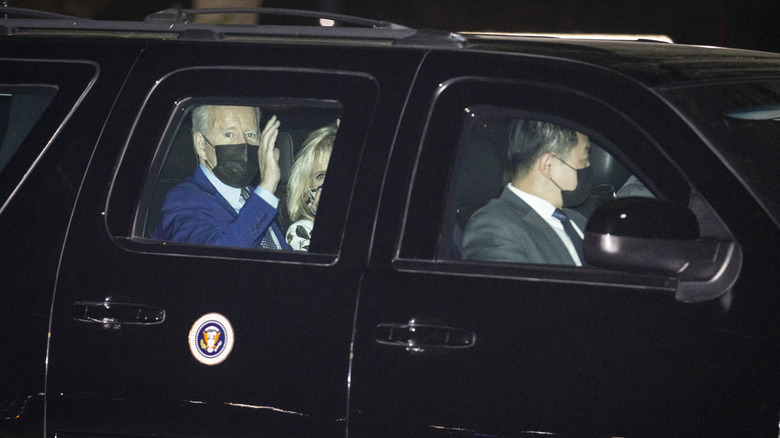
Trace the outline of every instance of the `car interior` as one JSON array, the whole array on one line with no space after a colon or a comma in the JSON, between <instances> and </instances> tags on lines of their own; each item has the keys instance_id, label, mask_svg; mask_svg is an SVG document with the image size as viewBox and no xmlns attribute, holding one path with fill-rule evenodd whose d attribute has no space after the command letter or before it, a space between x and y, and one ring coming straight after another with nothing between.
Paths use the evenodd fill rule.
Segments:
<instances>
[{"instance_id":1,"label":"car interior","mask_svg":"<svg viewBox=\"0 0 780 438\"><path fill-rule=\"evenodd\" d=\"M448 207L445 213L441 237L437 255L437 259L449 260L461 258L462 234L471 215L493 198L498 198L511 177L511 168L507 155L510 122L515 118L494 108L489 108L480 115L467 121L462 130L450 188ZM574 208L587 217L599 206L614 198L616 193L632 174L610 154L596 144L591 144L590 164L593 169L593 186L589 199L583 204Z\"/></svg>"},{"instance_id":2,"label":"car interior","mask_svg":"<svg viewBox=\"0 0 780 438\"><path fill-rule=\"evenodd\" d=\"M198 165L198 161L193 144L191 120L188 115L181 118L180 124L173 135L169 146L163 155L156 179L148 182L140 204L142 208L146 205L146 211L139 223L140 228L136 230L136 236L151 238L158 221L159 216L166 194L179 183L192 176ZM286 207L287 184L296 153L301 149L306 138L312 131L338 118L338 114L329 109L313 120L304 118L295 119L279 117L283 125L291 126L288 130L280 130L275 147L280 150L279 164L281 172L281 178L275 194L280 199L278 219L283 230L290 224ZM272 112L263 110L263 114L269 117ZM154 172L150 172L150 178L155 177ZM264 126L265 117L260 125Z\"/></svg>"}]
</instances>

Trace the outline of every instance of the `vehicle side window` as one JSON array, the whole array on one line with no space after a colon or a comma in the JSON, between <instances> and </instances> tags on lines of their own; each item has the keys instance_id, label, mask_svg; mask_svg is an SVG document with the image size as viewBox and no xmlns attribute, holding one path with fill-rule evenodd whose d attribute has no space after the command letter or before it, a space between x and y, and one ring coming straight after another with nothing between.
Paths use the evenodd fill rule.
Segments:
<instances>
[{"instance_id":1,"label":"vehicle side window","mask_svg":"<svg viewBox=\"0 0 780 438\"><path fill-rule=\"evenodd\" d=\"M4 87L0 84L0 172L1 172L22 143L53 99L56 92L56 87Z\"/></svg>"},{"instance_id":2,"label":"vehicle side window","mask_svg":"<svg viewBox=\"0 0 780 438\"><path fill-rule=\"evenodd\" d=\"M131 129L107 197L106 226L114 241L130 250L192 256L306 261L317 264L332 263L341 250L348 208L365 139L378 96L378 84L373 77L360 73L245 67L200 67L177 70L156 81L131 125L114 129Z\"/></svg>"},{"instance_id":3,"label":"vehicle side window","mask_svg":"<svg viewBox=\"0 0 780 438\"><path fill-rule=\"evenodd\" d=\"M93 63L78 61L62 61L3 59L0 65L0 157L0 214L3 213L54 141L94 84L98 69Z\"/></svg>"},{"instance_id":4,"label":"vehicle side window","mask_svg":"<svg viewBox=\"0 0 780 438\"><path fill-rule=\"evenodd\" d=\"M548 114L515 110L511 108L478 105L465 109L470 116L465 119L460 134L438 255L442 259L583 266L582 243L587 219L596 208L619 196L653 196L646 186L582 129Z\"/></svg>"},{"instance_id":5,"label":"vehicle side window","mask_svg":"<svg viewBox=\"0 0 780 438\"><path fill-rule=\"evenodd\" d=\"M458 78L443 84L434 102L419 152L398 259L402 264L416 260L454 261L462 271L468 263L494 263L522 265L536 273L541 265L589 267L582 248L589 218L595 210L619 197L655 198L688 207L690 188L658 152L656 145L623 116L597 100L577 95L565 89L516 82Z\"/></svg>"},{"instance_id":6,"label":"vehicle side window","mask_svg":"<svg viewBox=\"0 0 780 438\"><path fill-rule=\"evenodd\" d=\"M266 249L308 251L314 232L315 218L324 189L329 161L334 149L342 107L338 101L311 99L212 100L194 99L174 111L173 122L153 165L158 171L150 174L142 200L140 219L137 223L136 235L161 241L190 244Z\"/></svg>"}]
</instances>

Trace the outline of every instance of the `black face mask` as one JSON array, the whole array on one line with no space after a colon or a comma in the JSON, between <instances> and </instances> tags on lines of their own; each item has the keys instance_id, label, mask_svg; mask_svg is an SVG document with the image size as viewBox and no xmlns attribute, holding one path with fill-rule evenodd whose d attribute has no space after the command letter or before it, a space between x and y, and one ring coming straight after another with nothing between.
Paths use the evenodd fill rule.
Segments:
<instances>
[{"instance_id":1,"label":"black face mask","mask_svg":"<svg viewBox=\"0 0 780 438\"><path fill-rule=\"evenodd\" d=\"M593 182L593 170L591 166L580 169L575 169L563 160L554 155L553 155L567 166L576 171L577 175L577 187L573 190L565 190L561 189L561 194L564 207L576 207L584 204L587 200L592 188ZM560 188L555 181L551 179L556 186L560 189Z\"/></svg>"},{"instance_id":2,"label":"black face mask","mask_svg":"<svg viewBox=\"0 0 780 438\"><path fill-rule=\"evenodd\" d=\"M309 190L310 198L307 203L307 205L309 209L313 216L316 216L317 212L314 208L313 205L314 205L314 201L318 192L321 192L323 185L322 183L320 186L310 189Z\"/></svg>"},{"instance_id":3,"label":"black face mask","mask_svg":"<svg viewBox=\"0 0 780 438\"><path fill-rule=\"evenodd\" d=\"M218 179L229 186L236 188L243 188L248 186L259 172L258 153L259 149L259 145L250 145L246 143L213 146L204 135L205 141L215 149L217 163L211 170Z\"/></svg>"}]
</instances>

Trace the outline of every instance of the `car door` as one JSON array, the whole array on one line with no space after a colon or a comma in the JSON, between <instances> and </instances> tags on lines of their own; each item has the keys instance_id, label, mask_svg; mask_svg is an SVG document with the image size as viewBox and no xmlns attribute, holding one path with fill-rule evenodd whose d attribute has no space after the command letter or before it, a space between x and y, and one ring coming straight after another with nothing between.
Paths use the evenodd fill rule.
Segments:
<instances>
[{"instance_id":1,"label":"car door","mask_svg":"<svg viewBox=\"0 0 780 438\"><path fill-rule=\"evenodd\" d=\"M685 156L684 149L709 165L712 180L734 182L684 123L650 92L624 78L577 63L515 56L433 53L425 61L412 92L387 175L370 270L362 280L353 365L350 410L350 436L532 436L554 434L590 436L738 434L761 426L761 382L768 378L754 340L739 339L714 327L723 322L742 263L740 245L722 265L723 281L705 293L701 283L673 275L536 264L477 262L459 259L456 243L469 214L502 191L506 158L507 120L538 117L586 133L602 158L621 165L601 168L603 185L618 173L636 175L658 199L694 212L703 235L735 244L733 235L690 178L663 149L677 150L672 156ZM590 165L598 166L595 150ZM611 187L606 200L619 188Z\"/></svg>"},{"instance_id":2,"label":"car door","mask_svg":"<svg viewBox=\"0 0 780 438\"><path fill-rule=\"evenodd\" d=\"M79 436L90 433L154 436L340 436L344 434L350 345L358 280L364 269L378 181L371 171L361 185L355 185L364 144L374 153L387 154L386 128L399 113L405 74L416 65L396 56L397 72L385 98L379 99L379 78L388 79L381 55L357 69L346 53L360 53L360 49L337 49L172 43L152 45L144 52L111 114L85 180L62 257L52 324L47 398L49 436ZM179 132L189 134L190 165L195 166L191 132L182 127L195 103L261 106L263 126L271 115L279 115L280 131L295 140L292 129L337 122L339 126L309 252L260 250L187 244L156 240L146 232L157 223L149 220L156 188L163 183ZM377 106L383 104L377 137L367 136Z\"/></svg>"},{"instance_id":3,"label":"car door","mask_svg":"<svg viewBox=\"0 0 780 438\"><path fill-rule=\"evenodd\" d=\"M4 41L0 68L0 243L1 297L0 320L15 334L4 342L5 351L0 367L0 436L39 436L43 433L45 377L49 319L59 256L80 182L99 132L80 129L81 124L95 122L95 112L110 104L133 57L133 49L125 50L117 63L100 70L101 54L87 44L80 48L46 40L41 44ZM68 47L59 58L51 55L64 47Z\"/></svg>"}]
</instances>

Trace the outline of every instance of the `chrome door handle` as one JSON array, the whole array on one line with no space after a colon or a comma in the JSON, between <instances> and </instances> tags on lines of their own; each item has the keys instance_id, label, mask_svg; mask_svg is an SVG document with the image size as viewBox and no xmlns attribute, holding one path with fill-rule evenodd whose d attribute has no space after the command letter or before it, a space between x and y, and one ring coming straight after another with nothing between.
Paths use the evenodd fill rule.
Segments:
<instances>
[{"instance_id":1,"label":"chrome door handle","mask_svg":"<svg viewBox=\"0 0 780 438\"><path fill-rule=\"evenodd\" d=\"M101 324L107 328L118 328L123 325L151 325L160 324L165 321L166 311L162 309L140 304L107 300L102 302L96 302L80 301L73 304L71 312L72 318L78 321Z\"/></svg>"},{"instance_id":2,"label":"chrome door handle","mask_svg":"<svg viewBox=\"0 0 780 438\"><path fill-rule=\"evenodd\" d=\"M476 339L476 334L471 331L439 324L412 319L407 323L382 323L377 325L375 340L379 344L402 347L412 354L428 353L436 351L466 349L474 346Z\"/></svg>"}]
</instances>

